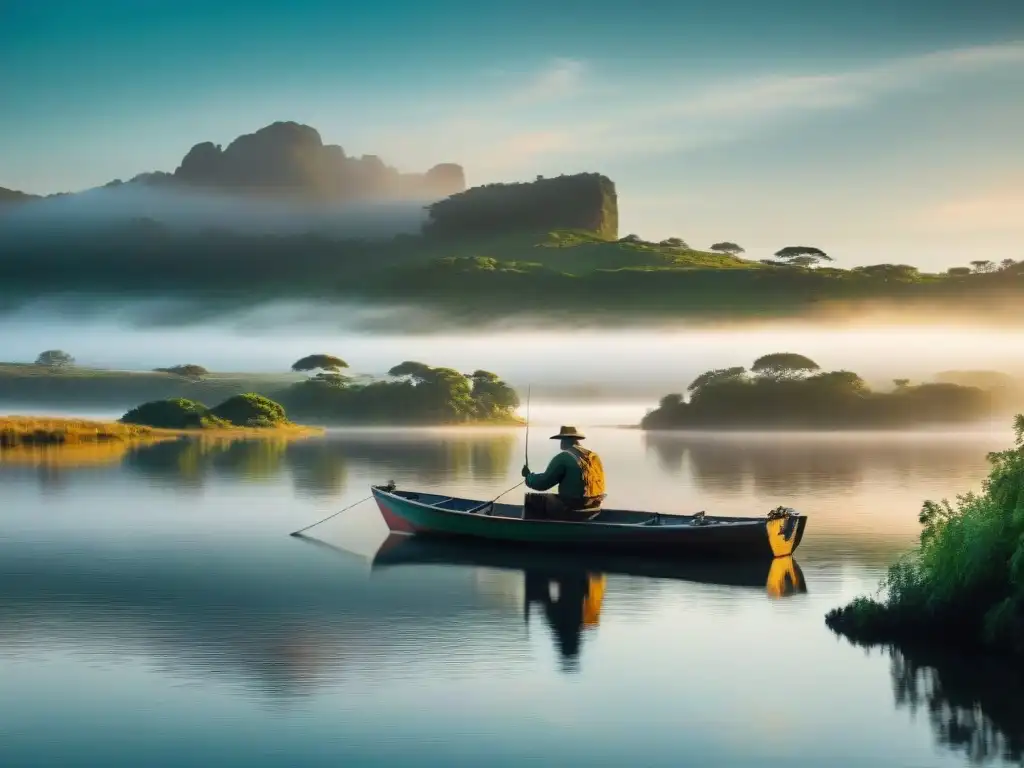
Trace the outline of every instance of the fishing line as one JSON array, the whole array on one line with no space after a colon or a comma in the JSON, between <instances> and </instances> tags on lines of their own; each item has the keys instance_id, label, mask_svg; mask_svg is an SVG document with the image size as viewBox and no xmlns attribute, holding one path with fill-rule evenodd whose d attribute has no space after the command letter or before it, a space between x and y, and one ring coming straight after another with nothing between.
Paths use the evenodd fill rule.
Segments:
<instances>
[{"instance_id":1,"label":"fishing line","mask_svg":"<svg viewBox=\"0 0 1024 768\"><path fill-rule=\"evenodd\" d=\"M291 533L290 536L298 536L303 532L320 524L352 508L373 498L372 495L364 498L312 524Z\"/></svg>"},{"instance_id":2,"label":"fishing line","mask_svg":"<svg viewBox=\"0 0 1024 768\"><path fill-rule=\"evenodd\" d=\"M532 391L532 384L528 386L528 392L526 406L526 426L525 449L525 464L528 468L529 461L528 457L529 443L530 415L530 406ZM468 510L468 514L474 514L488 506L493 506L494 503L503 496L521 486L525 483L525 478L518 483L504 491L493 499Z\"/></svg>"},{"instance_id":3,"label":"fishing line","mask_svg":"<svg viewBox=\"0 0 1024 768\"><path fill-rule=\"evenodd\" d=\"M530 425L530 406L532 390L532 383L528 387L528 391L526 409L526 423L525 446L525 463L527 467L529 464L529 447Z\"/></svg>"},{"instance_id":4,"label":"fishing line","mask_svg":"<svg viewBox=\"0 0 1024 768\"><path fill-rule=\"evenodd\" d=\"M366 497L328 516L305 527L291 533L290 536L298 536L305 531L331 519L344 512L373 498L372 493L371 496ZM530 405L532 393L532 384L528 386L528 391L526 409L526 435L525 454L526 464L528 467L529 432L530 426ZM521 486L525 483L525 479L510 488L504 491L493 499L467 511L470 513L475 513L487 506L492 505L501 497Z\"/></svg>"}]
</instances>

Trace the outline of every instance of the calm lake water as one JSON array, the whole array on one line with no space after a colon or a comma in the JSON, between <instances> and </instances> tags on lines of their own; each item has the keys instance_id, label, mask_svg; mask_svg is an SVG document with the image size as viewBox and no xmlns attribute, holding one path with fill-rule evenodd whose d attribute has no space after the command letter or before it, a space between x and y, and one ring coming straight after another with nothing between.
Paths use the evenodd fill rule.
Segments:
<instances>
[{"instance_id":1,"label":"calm lake water","mask_svg":"<svg viewBox=\"0 0 1024 768\"><path fill-rule=\"evenodd\" d=\"M798 436L650 436L637 431L593 428L588 443L602 454L610 482L609 505L656 510L761 515L781 503L809 512L810 523L785 590L765 565L730 585L696 570L671 579L571 569L555 577L526 558L504 569L470 563L399 564L370 566L387 533L373 506L365 503L310 531L322 544L289 537L287 533L367 496L369 484L393 479L401 486L490 499L519 481L524 436L522 430L347 430L300 442L168 443L119 453L116 447L44 455L4 454L0 461L0 680L0 766L598 765L602 766L962 766L972 761L1020 763L1024 740L1024 684L974 658L909 658L882 650L866 652L832 636L822 621L826 610L874 588L886 565L915 542L920 501L978 488L986 471L985 452L1009 445L1008 433ZM542 466L554 447L540 427L531 440L532 465Z\"/></svg>"}]
</instances>

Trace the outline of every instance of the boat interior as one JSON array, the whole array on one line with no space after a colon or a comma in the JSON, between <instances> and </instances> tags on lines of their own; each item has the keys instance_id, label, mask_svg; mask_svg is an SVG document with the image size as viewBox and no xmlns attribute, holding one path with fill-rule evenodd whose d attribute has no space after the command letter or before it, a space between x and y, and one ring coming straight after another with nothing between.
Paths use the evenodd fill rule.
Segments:
<instances>
[{"instance_id":1,"label":"boat interior","mask_svg":"<svg viewBox=\"0 0 1024 768\"><path fill-rule=\"evenodd\" d=\"M674 525L693 525L697 523L763 523L763 518L711 516L700 513L686 515L603 508L587 522L597 522L611 524ZM518 519L523 519L523 505L492 502L413 491L381 489L397 496L440 509L457 512L468 512L495 517Z\"/></svg>"}]
</instances>

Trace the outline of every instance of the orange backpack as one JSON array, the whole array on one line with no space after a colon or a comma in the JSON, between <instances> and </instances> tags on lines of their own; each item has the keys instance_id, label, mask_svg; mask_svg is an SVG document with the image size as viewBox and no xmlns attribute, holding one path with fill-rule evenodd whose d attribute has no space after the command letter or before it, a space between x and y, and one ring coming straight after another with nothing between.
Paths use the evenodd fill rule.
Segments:
<instances>
[{"instance_id":1,"label":"orange backpack","mask_svg":"<svg viewBox=\"0 0 1024 768\"><path fill-rule=\"evenodd\" d=\"M605 474L600 457L594 452L577 445L571 452L574 456L581 471L585 497L593 497L605 495Z\"/></svg>"}]
</instances>

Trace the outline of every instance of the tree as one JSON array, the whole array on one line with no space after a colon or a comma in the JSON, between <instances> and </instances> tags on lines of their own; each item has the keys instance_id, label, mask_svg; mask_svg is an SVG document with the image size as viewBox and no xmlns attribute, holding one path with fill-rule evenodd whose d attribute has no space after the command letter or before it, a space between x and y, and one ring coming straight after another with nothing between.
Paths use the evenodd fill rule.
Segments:
<instances>
[{"instance_id":1,"label":"tree","mask_svg":"<svg viewBox=\"0 0 1024 768\"><path fill-rule=\"evenodd\" d=\"M774 253L776 257L796 266L812 266L823 261L834 261L823 251L815 247L805 246L787 246Z\"/></svg>"},{"instance_id":2,"label":"tree","mask_svg":"<svg viewBox=\"0 0 1024 768\"><path fill-rule=\"evenodd\" d=\"M659 409L670 410L680 407L683 402L683 395L679 393L672 393L662 397L659 402Z\"/></svg>"},{"instance_id":3,"label":"tree","mask_svg":"<svg viewBox=\"0 0 1024 768\"><path fill-rule=\"evenodd\" d=\"M336 372L327 371L325 372L319 372L310 380L312 381L325 383L332 386L344 386L349 381L348 377Z\"/></svg>"},{"instance_id":4,"label":"tree","mask_svg":"<svg viewBox=\"0 0 1024 768\"><path fill-rule=\"evenodd\" d=\"M256 393L245 393L228 398L210 411L211 415L237 426L250 427L267 427L287 422L285 410L279 403Z\"/></svg>"},{"instance_id":5,"label":"tree","mask_svg":"<svg viewBox=\"0 0 1024 768\"><path fill-rule=\"evenodd\" d=\"M635 234L629 234L619 239L619 242L628 243L639 243L643 242L639 236Z\"/></svg>"},{"instance_id":6,"label":"tree","mask_svg":"<svg viewBox=\"0 0 1024 768\"><path fill-rule=\"evenodd\" d=\"M349 367L348 363L341 358L326 354L312 354L298 360L292 364L291 369L297 372L325 371L337 373L340 369Z\"/></svg>"},{"instance_id":7,"label":"tree","mask_svg":"<svg viewBox=\"0 0 1024 768\"><path fill-rule=\"evenodd\" d=\"M1008 258L1004 258L1000 263L1000 269L1007 270L1012 268L1018 264L1014 259Z\"/></svg>"},{"instance_id":8,"label":"tree","mask_svg":"<svg viewBox=\"0 0 1024 768\"><path fill-rule=\"evenodd\" d=\"M991 272L995 270L995 264L989 260L975 260L970 262L974 272L977 274Z\"/></svg>"},{"instance_id":9,"label":"tree","mask_svg":"<svg viewBox=\"0 0 1024 768\"><path fill-rule=\"evenodd\" d=\"M898 378L892 380L894 385L897 390L904 390L910 385L910 380L906 378Z\"/></svg>"},{"instance_id":10,"label":"tree","mask_svg":"<svg viewBox=\"0 0 1024 768\"><path fill-rule=\"evenodd\" d=\"M710 250L733 255L737 255L746 252L742 247L735 243L727 241L724 241L710 245Z\"/></svg>"},{"instance_id":11,"label":"tree","mask_svg":"<svg viewBox=\"0 0 1024 768\"><path fill-rule=\"evenodd\" d=\"M61 350L48 350L41 353L36 360L36 365L45 366L52 368L62 368L70 366L74 364L74 358L68 353Z\"/></svg>"},{"instance_id":12,"label":"tree","mask_svg":"<svg viewBox=\"0 0 1024 768\"><path fill-rule=\"evenodd\" d=\"M782 353L772 353L758 358L753 364L751 370L759 375L759 377L778 381L801 378L813 371L820 370L820 366L812 360L802 355L795 353L784 352Z\"/></svg>"},{"instance_id":13,"label":"tree","mask_svg":"<svg viewBox=\"0 0 1024 768\"><path fill-rule=\"evenodd\" d=\"M954 267L947 270L947 275L953 277L960 277L969 275L973 272L970 268L966 267Z\"/></svg>"},{"instance_id":14,"label":"tree","mask_svg":"<svg viewBox=\"0 0 1024 768\"><path fill-rule=\"evenodd\" d=\"M669 247L680 249L685 249L689 248L688 244L682 239L678 237L670 237L659 242L659 245Z\"/></svg>"},{"instance_id":15,"label":"tree","mask_svg":"<svg viewBox=\"0 0 1024 768\"><path fill-rule=\"evenodd\" d=\"M702 389L707 387L721 384L726 382L739 381L743 379L746 373L745 367L740 366L721 369L714 369L703 373L697 377L688 385L687 391L696 396Z\"/></svg>"},{"instance_id":16,"label":"tree","mask_svg":"<svg viewBox=\"0 0 1024 768\"><path fill-rule=\"evenodd\" d=\"M807 381L832 393L853 393L857 394L868 391L867 383L855 372L843 370L818 373L811 377Z\"/></svg>"},{"instance_id":17,"label":"tree","mask_svg":"<svg viewBox=\"0 0 1024 768\"><path fill-rule=\"evenodd\" d=\"M208 408L201 403L183 398L173 398L165 400L150 401L128 411L121 419L122 423L134 424L167 429L191 429L230 425L211 415Z\"/></svg>"},{"instance_id":18,"label":"tree","mask_svg":"<svg viewBox=\"0 0 1024 768\"><path fill-rule=\"evenodd\" d=\"M209 371L202 366L194 364L181 364L164 368L157 368L153 371L175 375L195 381L201 380L203 376L208 375Z\"/></svg>"},{"instance_id":19,"label":"tree","mask_svg":"<svg viewBox=\"0 0 1024 768\"><path fill-rule=\"evenodd\" d=\"M497 374L483 370L476 370L468 377L472 386L471 393L472 399L476 402L480 417L491 417L501 412L508 413L512 411L520 405L520 400L515 390L500 379Z\"/></svg>"},{"instance_id":20,"label":"tree","mask_svg":"<svg viewBox=\"0 0 1024 768\"><path fill-rule=\"evenodd\" d=\"M910 265L896 264L878 264L859 267L854 268L853 271L874 278L884 280L913 280L920 276L920 272L917 268Z\"/></svg>"},{"instance_id":21,"label":"tree","mask_svg":"<svg viewBox=\"0 0 1024 768\"><path fill-rule=\"evenodd\" d=\"M406 378L414 384L420 384L427 383L433 380L434 376L434 369L427 365L416 361L405 361L395 366L388 370L388 375L397 378Z\"/></svg>"}]
</instances>

